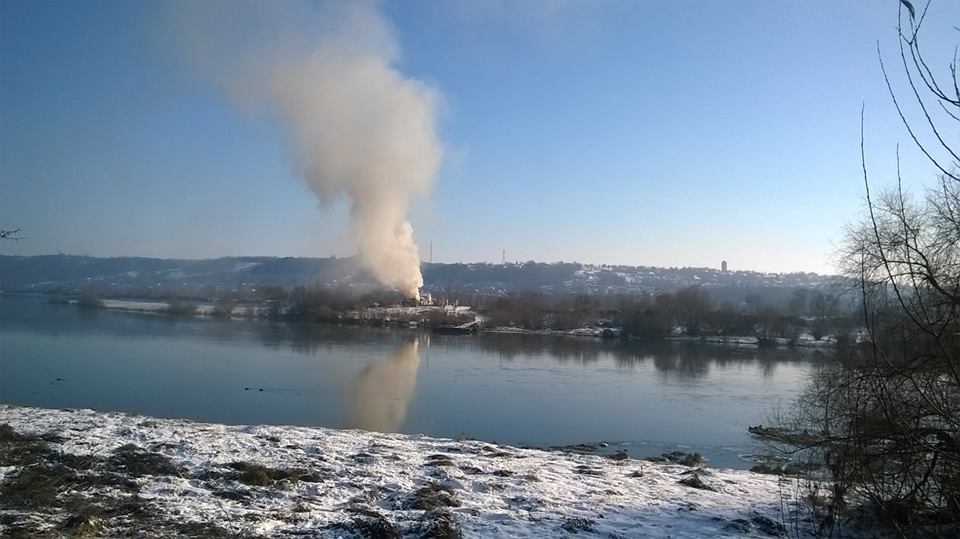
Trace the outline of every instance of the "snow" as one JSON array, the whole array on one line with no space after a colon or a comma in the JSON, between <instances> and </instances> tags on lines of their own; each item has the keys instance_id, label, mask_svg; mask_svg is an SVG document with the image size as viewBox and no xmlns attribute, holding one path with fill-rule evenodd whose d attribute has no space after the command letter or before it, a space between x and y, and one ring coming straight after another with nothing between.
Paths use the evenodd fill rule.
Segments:
<instances>
[{"instance_id":1,"label":"snow","mask_svg":"<svg viewBox=\"0 0 960 539\"><path fill-rule=\"evenodd\" d=\"M138 301L116 300L102 300L104 308L110 309L136 311L147 312L159 312L167 310L168 306L167 302L152 302Z\"/></svg>"},{"instance_id":2,"label":"snow","mask_svg":"<svg viewBox=\"0 0 960 539\"><path fill-rule=\"evenodd\" d=\"M170 458L185 471L179 475L131 477L139 486L139 495L165 516L187 522L209 522L242 536L270 536L293 533L326 537L349 537L350 530L334 526L352 521L359 509L378 512L403 533L413 533L426 512L410 508L409 500L417 489L435 483L448 487L461 505L447 509L465 537L555 537L578 531L577 537L727 537L764 536L763 526L783 522L781 494L795 490L793 480L733 470L704 470L696 473L712 490L700 490L679 482L691 476L691 467L501 446L478 441L291 426L231 426L85 410L54 410L0 405L0 424L8 423L21 435L56 433L65 439L49 442L59 452L107 458L117 448L130 443ZM304 468L321 476L315 481L284 481L268 486L248 486L214 473L237 460L280 469ZM223 489L247 492L244 499L223 499ZM0 482L11 478L12 471L0 468Z\"/></svg>"},{"instance_id":3,"label":"snow","mask_svg":"<svg viewBox=\"0 0 960 539\"><path fill-rule=\"evenodd\" d=\"M248 270L262 265L262 263L258 262L239 262L234 265L233 272L239 272Z\"/></svg>"},{"instance_id":4,"label":"snow","mask_svg":"<svg viewBox=\"0 0 960 539\"><path fill-rule=\"evenodd\" d=\"M0 485L8 476L12 476L17 471L16 467L12 466L0 466Z\"/></svg>"},{"instance_id":5,"label":"snow","mask_svg":"<svg viewBox=\"0 0 960 539\"><path fill-rule=\"evenodd\" d=\"M700 337L694 337L694 340L700 340L705 342L716 343L740 345L758 345L759 339L754 336L702 336Z\"/></svg>"},{"instance_id":6,"label":"snow","mask_svg":"<svg viewBox=\"0 0 960 539\"><path fill-rule=\"evenodd\" d=\"M169 307L169 302L156 302L123 300L102 300L103 307L107 309L149 313L159 313L168 311ZM196 314L201 315L210 315L215 311L216 305L203 303L195 305Z\"/></svg>"},{"instance_id":7,"label":"snow","mask_svg":"<svg viewBox=\"0 0 960 539\"><path fill-rule=\"evenodd\" d=\"M537 329L529 329L510 326L499 326L485 331L490 333L513 334L538 335L581 337L590 337L599 338L608 335L614 336L619 335L620 330L616 328L588 327L578 328L567 330Z\"/></svg>"},{"instance_id":8,"label":"snow","mask_svg":"<svg viewBox=\"0 0 960 539\"><path fill-rule=\"evenodd\" d=\"M208 316L213 314L216 309L215 305L204 304L202 305L197 305L195 309L196 314L204 316ZM233 310L231 310L230 314L232 317Z\"/></svg>"},{"instance_id":9,"label":"snow","mask_svg":"<svg viewBox=\"0 0 960 539\"><path fill-rule=\"evenodd\" d=\"M824 336L820 339L817 339L808 333L804 333L799 336L796 344L799 346L822 347L831 347L836 346L837 340L835 336L830 335Z\"/></svg>"},{"instance_id":10,"label":"snow","mask_svg":"<svg viewBox=\"0 0 960 539\"><path fill-rule=\"evenodd\" d=\"M672 338L675 340L688 340L729 345L738 345L755 346L760 343L760 339L755 336L739 336L735 335L709 336L688 336L680 335ZM816 348L834 348L837 344L836 336L826 336L819 340L814 338L808 334L802 334L796 341L792 341L788 338L778 337L772 339L773 344L784 347L792 346Z\"/></svg>"}]
</instances>

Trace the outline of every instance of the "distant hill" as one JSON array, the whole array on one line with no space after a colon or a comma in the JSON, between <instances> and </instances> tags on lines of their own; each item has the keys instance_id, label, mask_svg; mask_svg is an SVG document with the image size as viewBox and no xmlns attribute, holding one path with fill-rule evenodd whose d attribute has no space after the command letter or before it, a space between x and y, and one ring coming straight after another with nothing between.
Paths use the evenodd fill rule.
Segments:
<instances>
[{"instance_id":1,"label":"distant hill","mask_svg":"<svg viewBox=\"0 0 960 539\"><path fill-rule=\"evenodd\" d=\"M352 258L306 258L234 257L195 260L128 257L103 258L67 255L47 255L43 256L0 256L0 291L63 291L90 286L115 291L223 289L245 288L252 286L277 286L288 287L313 283L342 284L373 283L361 270Z\"/></svg>"},{"instance_id":2,"label":"distant hill","mask_svg":"<svg viewBox=\"0 0 960 539\"><path fill-rule=\"evenodd\" d=\"M165 293L206 294L228 290L246 290L269 286L291 287L299 285L322 284L345 287L377 288L375 281L361 269L354 258L309 258L233 257L200 260L162 259L131 257L103 258L66 255L0 256L0 291L73 292L90 285L110 294L161 295ZM663 268L640 266L597 266L574 263L548 263L527 262L502 264L470 263L442 264L423 264L425 291L437 293L448 291L487 294L532 290L548 293L658 293L689 286L702 286L718 299L733 295L741 298L750 292L763 291L768 296L778 290L784 295L794 288L823 288L837 285L836 277L801 272L782 274L742 271L723 272L714 268Z\"/></svg>"}]
</instances>

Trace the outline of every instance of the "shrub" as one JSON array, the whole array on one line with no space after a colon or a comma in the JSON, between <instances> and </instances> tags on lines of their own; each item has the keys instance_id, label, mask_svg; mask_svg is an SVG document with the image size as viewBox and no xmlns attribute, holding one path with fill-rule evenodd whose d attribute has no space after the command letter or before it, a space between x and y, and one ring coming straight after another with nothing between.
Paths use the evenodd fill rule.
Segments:
<instances>
[{"instance_id":1,"label":"shrub","mask_svg":"<svg viewBox=\"0 0 960 539\"><path fill-rule=\"evenodd\" d=\"M194 315L196 312L196 305L190 302L183 300L175 300L177 299L168 301L166 312L173 315L184 316Z\"/></svg>"},{"instance_id":2,"label":"shrub","mask_svg":"<svg viewBox=\"0 0 960 539\"><path fill-rule=\"evenodd\" d=\"M103 308L104 304L97 290L90 288L82 291L78 299L77 304L78 307L87 309L98 308Z\"/></svg>"}]
</instances>

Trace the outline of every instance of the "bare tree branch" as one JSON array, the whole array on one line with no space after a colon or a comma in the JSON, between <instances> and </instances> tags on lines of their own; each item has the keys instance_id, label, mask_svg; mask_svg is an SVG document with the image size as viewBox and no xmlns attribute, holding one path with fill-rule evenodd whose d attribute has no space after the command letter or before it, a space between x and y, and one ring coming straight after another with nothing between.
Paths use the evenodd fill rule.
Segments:
<instances>
[{"instance_id":1,"label":"bare tree branch","mask_svg":"<svg viewBox=\"0 0 960 539\"><path fill-rule=\"evenodd\" d=\"M0 239L5 240L10 240L17 241L23 238L19 234L21 229L5 230L0 228Z\"/></svg>"}]
</instances>

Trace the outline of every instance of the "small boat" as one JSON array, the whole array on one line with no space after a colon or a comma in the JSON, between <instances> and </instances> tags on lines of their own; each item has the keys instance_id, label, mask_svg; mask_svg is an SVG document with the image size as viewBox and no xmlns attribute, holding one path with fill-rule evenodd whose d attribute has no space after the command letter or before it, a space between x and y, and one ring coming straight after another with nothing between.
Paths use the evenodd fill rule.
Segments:
<instances>
[{"instance_id":1,"label":"small boat","mask_svg":"<svg viewBox=\"0 0 960 539\"><path fill-rule=\"evenodd\" d=\"M444 325L436 326L432 329L435 334L457 335L467 335L479 332L479 324L475 321L459 325Z\"/></svg>"}]
</instances>

